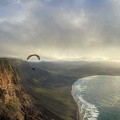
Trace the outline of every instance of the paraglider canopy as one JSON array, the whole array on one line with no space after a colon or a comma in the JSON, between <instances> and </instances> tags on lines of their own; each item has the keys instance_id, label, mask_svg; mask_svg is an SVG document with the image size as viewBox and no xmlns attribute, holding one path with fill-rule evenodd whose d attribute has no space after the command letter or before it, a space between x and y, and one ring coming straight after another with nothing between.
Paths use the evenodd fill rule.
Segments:
<instances>
[{"instance_id":1,"label":"paraglider canopy","mask_svg":"<svg viewBox=\"0 0 120 120\"><path fill-rule=\"evenodd\" d=\"M28 56L27 59L28 61L29 59L30 58L34 56L38 58L38 60L40 60L40 56L36 54L32 54Z\"/></svg>"}]
</instances>

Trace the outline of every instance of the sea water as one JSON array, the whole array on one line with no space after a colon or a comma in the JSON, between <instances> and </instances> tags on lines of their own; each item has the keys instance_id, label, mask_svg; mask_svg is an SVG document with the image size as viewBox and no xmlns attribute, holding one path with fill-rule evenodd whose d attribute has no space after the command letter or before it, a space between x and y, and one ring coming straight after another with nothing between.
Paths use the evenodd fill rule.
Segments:
<instances>
[{"instance_id":1,"label":"sea water","mask_svg":"<svg viewBox=\"0 0 120 120\"><path fill-rule=\"evenodd\" d=\"M120 77L118 76L113 76L100 75L96 76L92 76L79 79L79 80L72 85L72 89L71 93L78 106L80 114L82 115L82 119L85 120L120 120Z\"/></svg>"}]
</instances>

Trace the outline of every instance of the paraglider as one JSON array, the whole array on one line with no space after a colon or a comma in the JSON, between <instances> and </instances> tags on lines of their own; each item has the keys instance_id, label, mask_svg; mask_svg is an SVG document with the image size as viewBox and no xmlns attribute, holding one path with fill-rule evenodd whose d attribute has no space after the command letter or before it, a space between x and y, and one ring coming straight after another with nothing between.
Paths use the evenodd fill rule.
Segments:
<instances>
[{"instance_id":1,"label":"paraglider","mask_svg":"<svg viewBox=\"0 0 120 120\"><path fill-rule=\"evenodd\" d=\"M28 59L32 57L35 56L39 59L37 60L40 60L40 56L36 54L32 54L28 56L27 59L28 60L30 60Z\"/></svg>"},{"instance_id":2,"label":"paraglider","mask_svg":"<svg viewBox=\"0 0 120 120\"><path fill-rule=\"evenodd\" d=\"M32 54L28 56L27 59L28 60L32 57L34 56L38 58L38 60L40 60L40 56L36 54ZM35 71L35 68L33 68L31 69Z\"/></svg>"}]
</instances>

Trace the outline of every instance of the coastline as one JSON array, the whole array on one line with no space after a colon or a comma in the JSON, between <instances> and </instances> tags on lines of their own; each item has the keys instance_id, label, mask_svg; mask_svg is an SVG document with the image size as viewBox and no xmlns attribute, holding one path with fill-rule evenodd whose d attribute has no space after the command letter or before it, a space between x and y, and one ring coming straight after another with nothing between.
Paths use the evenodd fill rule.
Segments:
<instances>
[{"instance_id":1,"label":"coastline","mask_svg":"<svg viewBox=\"0 0 120 120\"><path fill-rule=\"evenodd\" d=\"M67 66L66 63L49 63L43 62L34 64L35 71L34 72L32 68L28 62L17 59L14 60L10 59L1 59L1 62L6 62L0 67L3 68L10 69L8 73L11 71L16 72L20 78L19 77L19 82L22 84L17 83L18 85L22 85L24 91L36 100L35 106L34 110L30 107L30 109L35 111L37 106L38 107L42 113L46 118L46 119L53 116L58 119L54 119L56 120L74 120L78 119L81 120L81 116L79 112L78 111L82 109L78 109L78 107L71 94L72 84L73 84L79 79L81 79L89 76L98 75L120 75L119 70L120 72L120 67L111 66L109 67L110 64L105 66L106 65L101 63L86 62L79 65L79 63L78 62L76 66L74 65L72 66L69 62ZM12 64L12 70L9 66L11 66ZM6 69L5 71L5 75L7 73ZM17 77L14 79L17 80ZM43 110L42 112L41 110L42 108ZM47 111L47 113L43 112ZM38 106L43 106L41 107Z\"/></svg>"},{"instance_id":2,"label":"coastline","mask_svg":"<svg viewBox=\"0 0 120 120\"><path fill-rule=\"evenodd\" d=\"M82 115L80 113L81 109L79 107L77 112L78 116L77 120L78 118L78 120L82 120Z\"/></svg>"},{"instance_id":3,"label":"coastline","mask_svg":"<svg viewBox=\"0 0 120 120\"><path fill-rule=\"evenodd\" d=\"M37 63L36 72L36 73L33 74L29 73L29 76L27 71L32 67L27 64L27 69L24 66L26 66L26 62L24 65L23 63L23 67L21 70L22 71L26 72L27 78L30 78L28 80L34 83L34 85L36 81L33 79L31 79L32 75L36 76L37 71L41 71L40 76L41 79L41 77L45 78L45 80L43 81L40 80L40 81L43 85L39 87L44 90L43 91L37 90L36 92L36 89L30 89L31 93L30 94L36 98L38 99L40 104L43 104L56 115L60 117L63 120L76 120L77 118L81 120L82 120L81 117L82 117L80 113L78 115L78 107L76 103L71 95L71 91L72 85L73 84L79 79L81 79L90 76L102 74L109 75L119 75L118 68L117 69L113 67L113 69L112 70L112 66L110 70L109 65L105 67L105 64L101 65L101 61L99 67L97 61L97 71L96 68L95 63L91 62L87 64L84 65L86 66L79 67L81 66L77 66L77 72L76 70L73 66L72 70L73 68L72 72L71 69L66 67L67 68L63 69L60 67L65 65L63 63L57 66L59 69L55 70L57 69L52 67L56 66L56 63L51 65L50 64L52 63L48 63L44 62L46 63L41 63L41 65L39 66L40 63ZM55 96L56 97L58 98L57 101L54 101ZM55 106L58 106L59 109L56 109ZM51 91L46 91L46 87L49 90ZM47 66L43 66L43 64L47 64ZM44 82L48 84L44 86ZM66 111L68 112L64 112L63 109ZM84 67L84 72L83 70ZM45 77L47 76L48 78ZM49 101L47 100L48 99L49 99ZM43 74L44 72L44 76ZM49 77L50 75L50 79ZM68 65L69 67L69 64ZM29 88L29 85L28 86ZM47 97L47 99L46 98Z\"/></svg>"},{"instance_id":4,"label":"coastline","mask_svg":"<svg viewBox=\"0 0 120 120\"><path fill-rule=\"evenodd\" d=\"M83 95L85 90L87 86L86 87L86 83L87 83L91 81L88 79L95 77L95 76L91 77L88 77L77 80L72 86L71 94L73 97L77 105L79 110L79 114L83 120L85 119L89 119L87 118L97 120L98 116L99 116L99 112L97 107L93 104L90 103L84 99L83 100Z\"/></svg>"}]
</instances>

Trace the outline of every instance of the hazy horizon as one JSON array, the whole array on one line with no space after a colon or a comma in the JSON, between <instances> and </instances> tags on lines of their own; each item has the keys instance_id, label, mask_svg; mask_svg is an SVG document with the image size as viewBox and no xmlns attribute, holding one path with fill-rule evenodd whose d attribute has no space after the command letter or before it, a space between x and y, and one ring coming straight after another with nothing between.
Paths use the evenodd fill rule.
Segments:
<instances>
[{"instance_id":1,"label":"hazy horizon","mask_svg":"<svg viewBox=\"0 0 120 120\"><path fill-rule=\"evenodd\" d=\"M35 53L40 55L42 59L59 60L78 60L82 59L93 60L120 60L119 52L120 40L119 41L120 35L119 33L120 29L120 14L119 16L120 8L120 1L118 0L58 0L0 0L0 42L1 42L0 47L0 57L12 57L24 59L30 54Z\"/></svg>"}]
</instances>

